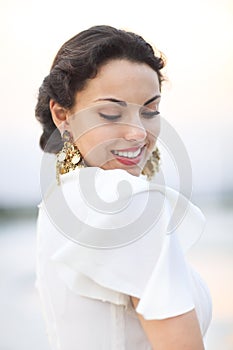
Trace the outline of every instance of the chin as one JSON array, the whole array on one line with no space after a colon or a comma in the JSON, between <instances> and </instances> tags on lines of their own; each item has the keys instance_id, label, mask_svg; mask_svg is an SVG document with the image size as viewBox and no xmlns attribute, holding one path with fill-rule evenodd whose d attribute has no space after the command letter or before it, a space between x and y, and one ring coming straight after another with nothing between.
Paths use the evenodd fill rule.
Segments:
<instances>
[{"instance_id":1,"label":"chin","mask_svg":"<svg viewBox=\"0 0 233 350\"><path fill-rule=\"evenodd\" d=\"M134 176L138 177L141 175L141 171L143 171L139 169L135 169L131 168L132 169L128 168L130 169L123 169L125 170L130 174Z\"/></svg>"}]
</instances>

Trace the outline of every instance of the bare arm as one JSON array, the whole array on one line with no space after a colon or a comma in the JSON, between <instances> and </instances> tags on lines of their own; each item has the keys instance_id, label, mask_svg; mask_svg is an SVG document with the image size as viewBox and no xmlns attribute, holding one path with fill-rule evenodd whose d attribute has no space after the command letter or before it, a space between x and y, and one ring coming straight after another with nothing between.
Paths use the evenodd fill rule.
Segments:
<instances>
[{"instance_id":1,"label":"bare arm","mask_svg":"<svg viewBox=\"0 0 233 350\"><path fill-rule=\"evenodd\" d=\"M153 350L204 350L204 347L201 334L200 329L195 310L186 313L179 316L161 320L145 320L142 315L138 314L137 315L152 347ZM132 304L136 309L139 299L135 297L131 297Z\"/></svg>"}]
</instances>

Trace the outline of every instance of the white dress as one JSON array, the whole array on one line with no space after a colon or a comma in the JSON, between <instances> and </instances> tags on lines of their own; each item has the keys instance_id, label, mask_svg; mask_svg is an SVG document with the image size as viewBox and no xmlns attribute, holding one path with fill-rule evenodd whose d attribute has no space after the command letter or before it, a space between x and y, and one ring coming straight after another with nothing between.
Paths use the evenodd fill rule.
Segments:
<instances>
[{"instance_id":1,"label":"white dress","mask_svg":"<svg viewBox=\"0 0 233 350\"><path fill-rule=\"evenodd\" d=\"M205 221L202 212L183 196L170 188L149 182L142 176L136 177L123 170L103 170L99 168L91 167L76 170L61 177L61 186L53 184L49 191L45 194L39 208L37 227L37 278L36 285L38 289L50 344L52 350L151 350L152 348L137 317L137 312L147 319L162 319L179 315L195 308L203 337L207 330L211 319L212 309L210 294L204 282L186 261L184 252L198 239L203 230ZM140 299L136 310L131 306L130 295Z\"/></svg>"}]
</instances>

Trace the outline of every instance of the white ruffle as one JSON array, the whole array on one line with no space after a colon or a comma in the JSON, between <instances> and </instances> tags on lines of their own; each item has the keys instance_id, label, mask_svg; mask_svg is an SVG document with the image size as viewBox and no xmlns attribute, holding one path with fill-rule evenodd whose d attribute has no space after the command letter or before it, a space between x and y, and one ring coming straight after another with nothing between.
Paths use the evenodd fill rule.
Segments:
<instances>
[{"instance_id":1,"label":"white ruffle","mask_svg":"<svg viewBox=\"0 0 233 350\"><path fill-rule=\"evenodd\" d=\"M148 195L153 194L155 206L164 199L160 215L150 227L145 234L133 240L129 244L110 249L96 249L76 243L69 239L65 245L58 249L51 257L51 261L56 267L58 273L72 291L80 295L113 303L127 307L130 301L129 295L140 298L136 311L146 319L162 319L179 315L191 310L195 307L195 302L193 287L193 277L185 260L183 251L187 250L200 236L204 228L205 220L201 211L187 199L171 188L149 183L145 179L136 177L122 170L106 170L98 169L98 177L95 183L98 194L103 200L109 203L116 201L117 197L117 184L124 180L131 184L132 193L126 191L123 199L132 206L125 206L125 210L121 210L115 223L120 225L128 224L141 215L141 207L148 202ZM77 195L80 172L84 172L87 182L93 174L93 168L76 169L77 170L62 177L62 189L64 197L74 214L83 215L79 219L86 223L92 224L94 232L95 227L103 228L114 227L113 215L106 215L93 209L81 195ZM39 210L40 229L49 229L49 225L55 225L49 214L49 201L59 207L59 202L55 202L57 187L53 188L45 197ZM182 207L187 207L185 215L177 228L168 234L168 227L171 222L170 220L178 202L178 196ZM202 329L207 328L205 323ZM66 217L62 217L65 222Z\"/></svg>"}]
</instances>

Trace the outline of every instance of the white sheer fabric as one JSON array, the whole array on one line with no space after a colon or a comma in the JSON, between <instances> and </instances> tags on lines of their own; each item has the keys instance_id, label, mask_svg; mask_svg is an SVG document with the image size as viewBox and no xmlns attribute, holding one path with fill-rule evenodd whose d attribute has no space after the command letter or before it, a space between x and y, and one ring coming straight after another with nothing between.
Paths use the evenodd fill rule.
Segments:
<instances>
[{"instance_id":1,"label":"white sheer fabric","mask_svg":"<svg viewBox=\"0 0 233 350\"><path fill-rule=\"evenodd\" d=\"M47 193L39 207L37 242L37 287L39 292L48 334L52 349L73 350L81 349L86 350L147 350L152 349L137 318L137 313L142 314L145 319L161 319L179 315L195 308L197 313L203 337L209 325L211 317L211 301L208 289L200 277L185 260L184 252L202 232L204 225L204 217L200 210L184 198L182 200L188 202L187 213L176 229L168 235L167 230L179 194L170 188L148 183L143 177L137 178L122 170L106 170L98 169L98 175L95 184L95 190L102 200L109 203L116 203L117 198L116 191L118 183L124 180L131 184L132 193L126 191L121 203L128 203L112 214L107 210L98 211L81 194L82 178L92 182L93 168L83 168L63 176L61 188L55 186ZM70 230L65 213L60 210L59 227L56 221L59 210L57 191L62 191L63 197L72 213L84 224L77 228L75 239L86 239L85 235L99 244L99 237L95 237L96 227L105 232L101 238L103 246L107 242L105 249L98 249L73 242L75 231L62 233L60 228ZM160 205L161 209L149 227L145 222L145 232L141 235L129 232L127 244L116 245L119 234L121 244L125 237L120 235L122 227L136 228L132 224L142 217L150 198L155 206ZM135 311L130 302L130 294L141 299ZM109 234L108 228L115 229L115 235ZM139 220L139 232L144 229ZM55 211L50 212L52 207L56 207ZM128 196L131 200L125 202Z\"/></svg>"}]
</instances>

